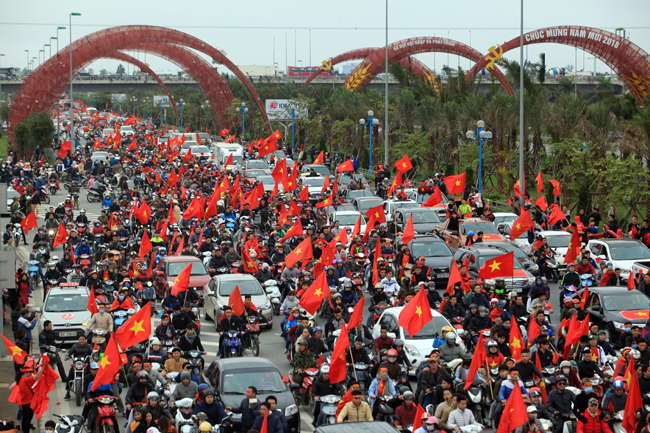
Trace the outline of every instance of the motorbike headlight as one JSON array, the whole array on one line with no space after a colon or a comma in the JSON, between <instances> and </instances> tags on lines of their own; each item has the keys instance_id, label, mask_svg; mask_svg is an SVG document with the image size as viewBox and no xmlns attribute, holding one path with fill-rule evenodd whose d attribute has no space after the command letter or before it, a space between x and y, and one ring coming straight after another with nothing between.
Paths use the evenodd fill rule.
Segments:
<instances>
[{"instance_id":1,"label":"motorbike headlight","mask_svg":"<svg viewBox=\"0 0 650 433\"><path fill-rule=\"evenodd\" d=\"M495 285L496 281L495 279L489 279L486 281L488 285Z\"/></svg>"},{"instance_id":2,"label":"motorbike headlight","mask_svg":"<svg viewBox=\"0 0 650 433\"><path fill-rule=\"evenodd\" d=\"M285 409L285 416L287 417L295 414L298 413L298 408L296 404L292 404Z\"/></svg>"},{"instance_id":3,"label":"motorbike headlight","mask_svg":"<svg viewBox=\"0 0 650 433\"><path fill-rule=\"evenodd\" d=\"M624 323L618 322L612 322L615 328L615 329L623 331L625 328L625 327Z\"/></svg>"},{"instance_id":4,"label":"motorbike headlight","mask_svg":"<svg viewBox=\"0 0 650 433\"><path fill-rule=\"evenodd\" d=\"M410 355L412 356L416 356L417 357L421 355L415 346L407 344L405 347L406 352Z\"/></svg>"},{"instance_id":5,"label":"motorbike headlight","mask_svg":"<svg viewBox=\"0 0 650 433\"><path fill-rule=\"evenodd\" d=\"M85 364L81 361L77 361L75 364L75 369L83 369L84 365Z\"/></svg>"}]
</instances>

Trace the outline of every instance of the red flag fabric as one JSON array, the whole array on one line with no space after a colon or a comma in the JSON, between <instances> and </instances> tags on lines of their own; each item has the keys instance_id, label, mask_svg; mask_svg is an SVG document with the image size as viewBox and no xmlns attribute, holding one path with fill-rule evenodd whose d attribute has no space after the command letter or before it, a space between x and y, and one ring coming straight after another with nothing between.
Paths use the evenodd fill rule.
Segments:
<instances>
[{"instance_id":1,"label":"red flag fabric","mask_svg":"<svg viewBox=\"0 0 650 433\"><path fill-rule=\"evenodd\" d=\"M463 282L461 274L457 264L455 260L452 260L452 265L450 275L448 282L446 291L453 297L454 291L454 285L457 283L461 283Z\"/></svg>"},{"instance_id":2,"label":"red flag fabric","mask_svg":"<svg viewBox=\"0 0 650 433\"><path fill-rule=\"evenodd\" d=\"M628 291L630 291L636 289L636 285L633 273L630 270L630 272L627 283L627 287Z\"/></svg>"},{"instance_id":3,"label":"red flag fabric","mask_svg":"<svg viewBox=\"0 0 650 433\"><path fill-rule=\"evenodd\" d=\"M61 144L61 145L60 149L58 153L59 158L65 158L69 151L70 153L71 151L71 141L66 141Z\"/></svg>"},{"instance_id":4,"label":"red flag fabric","mask_svg":"<svg viewBox=\"0 0 650 433\"><path fill-rule=\"evenodd\" d=\"M567 249L567 252L564 259L564 263L567 264L574 263L580 253L580 249L581 245L580 238L578 230L574 230L571 237L569 245Z\"/></svg>"},{"instance_id":5,"label":"red flag fabric","mask_svg":"<svg viewBox=\"0 0 650 433\"><path fill-rule=\"evenodd\" d=\"M91 391L93 391L102 385L110 384L114 382L115 375L119 372L121 365L120 354L118 348L115 333L110 338L107 344L106 349L99 364L99 368L91 387Z\"/></svg>"},{"instance_id":6,"label":"red flag fabric","mask_svg":"<svg viewBox=\"0 0 650 433\"><path fill-rule=\"evenodd\" d=\"M479 274L479 278L486 279L494 279L498 277L512 277L514 272L514 254L512 251L489 260L486 260L484 264L480 269Z\"/></svg>"},{"instance_id":7,"label":"red flag fabric","mask_svg":"<svg viewBox=\"0 0 650 433\"><path fill-rule=\"evenodd\" d=\"M60 222L58 227L56 236L53 243L53 248L55 248L59 245L64 244L67 240L69 236L69 235L65 227L62 222Z\"/></svg>"},{"instance_id":8,"label":"red flag fabric","mask_svg":"<svg viewBox=\"0 0 650 433\"><path fill-rule=\"evenodd\" d=\"M325 272L321 272L319 276L314 281L302 296L299 302L299 305L312 315L315 314L318 309L321 305L323 299L328 298L329 294L329 289Z\"/></svg>"},{"instance_id":9,"label":"red flag fabric","mask_svg":"<svg viewBox=\"0 0 650 433\"><path fill-rule=\"evenodd\" d=\"M515 322L515 326L511 326L510 331L509 346L512 356L515 360L520 361L521 359L521 353L524 347L524 342L518 325Z\"/></svg>"},{"instance_id":10,"label":"red flag fabric","mask_svg":"<svg viewBox=\"0 0 650 433\"><path fill-rule=\"evenodd\" d=\"M176 296L180 293L187 290L188 288L192 267L191 263L183 269L175 279L173 286L171 291L172 295Z\"/></svg>"},{"instance_id":11,"label":"red flag fabric","mask_svg":"<svg viewBox=\"0 0 650 433\"><path fill-rule=\"evenodd\" d=\"M276 164L272 172L272 176L277 186L277 184L286 182L288 172L287 170L286 157Z\"/></svg>"},{"instance_id":12,"label":"red flag fabric","mask_svg":"<svg viewBox=\"0 0 650 433\"><path fill-rule=\"evenodd\" d=\"M242 250L242 259L244 270L244 271L249 273L256 274L258 271L257 265L256 265L255 261L251 259L249 253L246 251Z\"/></svg>"},{"instance_id":13,"label":"red flag fabric","mask_svg":"<svg viewBox=\"0 0 650 433\"><path fill-rule=\"evenodd\" d=\"M231 293L229 297L228 304L232 309L234 315L239 316L245 313L245 308L240 291L238 284Z\"/></svg>"},{"instance_id":14,"label":"red flag fabric","mask_svg":"<svg viewBox=\"0 0 650 433\"><path fill-rule=\"evenodd\" d=\"M426 295L425 290L420 290L406 305L400 314L398 323L411 337L416 335L425 325L433 319L430 306Z\"/></svg>"},{"instance_id":15,"label":"red flag fabric","mask_svg":"<svg viewBox=\"0 0 650 433\"><path fill-rule=\"evenodd\" d=\"M354 171L354 167L353 162L351 159L344 162L337 167L337 172L340 173L349 172Z\"/></svg>"},{"instance_id":16,"label":"red flag fabric","mask_svg":"<svg viewBox=\"0 0 650 433\"><path fill-rule=\"evenodd\" d=\"M502 414L501 420L498 427L497 433L509 433L528 422L528 415L519 384L515 384L506 404Z\"/></svg>"},{"instance_id":17,"label":"red flag fabric","mask_svg":"<svg viewBox=\"0 0 650 433\"><path fill-rule=\"evenodd\" d=\"M274 152L278 150L277 145L277 143L275 139L271 139L274 135L271 136L265 140L265 143L258 148L258 154L260 158Z\"/></svg>"},{"instance_id":18,"label":"red flag fabric","mask_svg":"<svg viewBox=\"0 0 650 433\"><path fill-rule=\"evenodd\" d=\"M448 176L444 179L444 181L447 187L448 192L451 196L451 194L461 193L465 190L466 172L458 175Z\"/></svg>"},{"instance_id":19,"label":"red flag fabric","mask_svg":"<svg viewBox=\"0 0 650 433\"><path fill-rule=\"evenodd\" d=\"M421 206L424 207L433 207L438 204L442 202L442 195L440 189L437 187L435 187L434 191L430 196Z\"/></svg>"},{"instance_id":20,"label":"red flag fabric","mask_svg":"<svg viewBox=\"0 0 650 433\"><path fill-rule=\"evenodd\" d=\"M534 339L540 336L541 330L539 324L534 320L530 320L528 336L527 337L527 347L530 348Z\"/></svg>"},{"instance_id":21,"label":"red flag fabric","mask_svg":"<svg viewBox=\"0 0 650 433\"><path fill-rule=\"evenodd\" d=\"M630 432L634 431L636 424L636 411L643 409L642 397L641 394L638 379L634 362L629 362L626 371L625 377L629 378L628 393L627 399L624 411L624 416L622 425L626 432Z\"/></svg>"},{"instance_id":22,"label":"red flag fabric","mask_svg":"<svg viewBox=\"0 0 650 433\"><path fill-rule=\"evenodd\" d=\"M359 215L358 219L351 233L350 238L351 239L360 234L361 227L362 217L363 216Z\"/></svg>"},{"instance_id":23,"label":"red flag fabric","mask_svg":"<svg viewBox=\"0 0 650 433\"><path fill-rule=\"evenodd\" d=\"M413 223L412 218L412 212L409 216L409 219L402 235L402 237L401 241L403 245L407 245L409 242L413 240L415 235Z\"/></svg>"},{"instance_id":24,"label":"red flag fabric","mask_svg":"<svg viewBox=\"0 0 650 433\"><path fill-rule=\"evenodd\" d=\"M181 237L181 239L178 246L176 251L175 254L177 256L181 254L184 248L184 237Z\"/></svg>"},{"instance_id":25,"label":"red flag fabric","mask_svg":"<svg viewBox=\"0 0 650 433\"><path fill-rule=\"evenodd\" d=\"M96 299L94 294L94 290L90 290L89 292L90 292L88 301L87 306L87 310L93 315L99 312L99 310L97 306Z\"/></svg>"},{"instance_id":26,"label":"red flag fabric","mask_svg":"<svg viewBox=\"0 0 650 433\"><path fill-rule=\"evenodd\" d=\"M290 254L286 256L285 261L285 266L289 268L293 266L296 263L302 260L307 260L313 258L313 254L311 242L311 238L308 237L300 243Z\"/></svg>"},{"instance_id":27,"label":"red flag fabric","mask_svg":"<svg viewBox=\"0 0 650 433\"><path fill-rule=\"evenodd\" d=\"M467 374L465 383L464 388L465 390L469 388L473 382L474 378L479 367L485 365L486 359L485 345L486 345L484 338L482 333L481 333L477 342L477 345ZM420 292L424 292L422 289Z\"/></svg>"},{"instance_id":28,"label":"red flag fabric","mask_svg":"<svg viewBox=\"0 0 650 433\"><path fill-rule=\"evenodd\" d=\"M540 193L543 191L544 186L542 172L540 171L535 179L535 180L537 183L537 192Z\"/></svg>"},{"instance_id":29,"label":"red flag fabric","mask_svg":"<svg viewBox=\"0 0 650 433\"><path fill-rule=\"evenodd\" d=\"M535 201L535 205L540 209L543 211L545 211L548 209L548 205L546 201L544 196L542 195Z\"/></svg>"},{"instance_id":30,"label":"red flag fabric","mask_svg":"<svg viewBox=\"0 0 650 433\"><path fill-rule=\"evenodd\" d=\"M555 225L558 222L566 218L563 212L561 211L560 206L556 205L555 205L549 217L549 222L550 220L551 225Z\"/></svg>"},{"instance_id":31,"label":"red flag fabric","mask_svg":"<svg viewBox=\"0 0 650 433\"><path fill-rule=\"evenodd\" d=\"M555 195L559 196L560 194L560 185L559 181L552 179L549 180L549 181L553 186L554 187L553 191L553 195Z\"/></svg>"},{"instance_id":32,"label":"red flag fabric","mask_svg":"<svg viewBox=\"0 0 650 433\"><path fill-rule=\"evenodd\" d=\"M115 333L115 337L122 351L125 350L136 344L148 339L152 332L151 317L151 302L149 302L126 321L120 327Z\"/></svg>"},{"instance_id":33,"label":"red flag fabric","mask_svg":"<svg viewBox=\"0 0 650 433\"><path fill-rule=\"evenodd\" d=\"M409 157L408 154L401 159L396 162L395 165L396 168L399 173L403 173L413 168Z\"/></svg>"},{"instance_id":34,"label":"red flag fabric","mask_svg":"<svg viewBox=\"0 0 650 433\"><path fill-rule=\"evenodd\" d=\"M268 414L269 410L267 409L265 412L265 413L262 425L260 429L260 433L268 433Z\"/></svg>"},{"instance_id":35,"label":"red flag fabric","mask_svg":"<svg viewBox=\"0 0 650 433\"><path fill-rule=\"evenodd\" d=\"M321 151L314 161L313 164L314 165L319 165L323 163L324 153L324 151Z\"/></svg>"},{"instance_id":36,"label":"red flag fabric","mask_svg":"<svg viewBox=\"0 0 650 433\"><path fill-rule=\"evenodd\" d=\"M413 432L417 431L421 426L422 428L422 418L425 413L425 412L421 405L419 404L418 403L412 430Z\"/></svg>"},{"instance_id":37,"label":"red flag fabric","mask_svg":"<svg viewBox=\"0 0 650 433\"><path fill-rule=\"evenodd\" d=\"M363 310L365 299L365 294L359 301L355 307L352 314L350 316L349 322L348 329L352 329L357 327L360 322L361 324L362 318Z\"/></svg>"},{"instance_id":38,"label":"red flag fabric","mask_svg":"<svg viewBox=\"0 0 650 433\"><path fill-rule=\"evenodd\" d=\"M146 256L153 247L149 237L146 230L145 230L143 234L142 239L139 250L139 258L144 261L146 257Z\"/></svg>"},{"instance_id":39,"label":"red flag fabric","mask_svg":"<svg viewBox=\"0 0 650 433\"><path fill-rule=\"evenodd\" d=\"M217 134L222 137L226 137L229 133L229 129L224 129L222 130Z\"/></svg>"},{"instance_id":40,"label":"red flag fabric","mask_svg":"<svg viewBox=\"0 0 650 433\"><path fill-rule=\"evenodd\" d=\"M233 164L233 155L234 154L230 153L224 165L224 169L225 168Z\"/></svg>"},{"instance_id":41,"label":"red flag fabric","mask_svg":"<svg viewBox=\"0 0 650 433\"><path fill-rule=\"evenodd\" d=\"M15 363L20 365L23 364L25 355L28 354L21 349L15 344L5 337L4 335L0 334L6 346L9 350L9 354L12 356Z\"/></svg>"},{"instance_id":42,"label":"red flag fabric","mask_svg":"<svg viewBox=\"0 0 650 433\"><path fill-rule=\"evenodd\" d=\"M366 214L370 220L378 221L381 223L386 223L386 218L384 212L383 205L379 205L375 207L370 209L366 212ZM372 227L369 228L372 229Z\"/></svg>"},{"instance_id":43,"label":"red flag fabric","mask_svg":"<svg viewBox=\"0 0 650 433\"><path fill-rule=\"evenodd\" d=\"M33 211L21 222L21 226L24 230L26 235L28 234L28 230L34 228L38 227L37 220L34 211Z\"/></svg>"},{"instance_id":44,"label":"red flag fabric","mask_svg":"<svg viewBox=\"0 0 650 433\"><path fill-rule=\"evenodd\" d=\"M345 323L342 326L339 336L335 344L331 360L329 378L332 384L341 382L345 380L347 375L346 355L346 351L350 347L350 343L348 333L348 328Z\"/></svg>"},{"instance_id":45,"label":"red flag fabric","mask_svg":"<svg viewBox=\"0 0 650 433\"><path fill-rule=\"evenodd\" d=\"M525 232L534 228L534 224L531 218L529 209L521 212L521 215L514 221L510 233L510 239L514 241L516 239Z\"/></svg>"}]
</instances>

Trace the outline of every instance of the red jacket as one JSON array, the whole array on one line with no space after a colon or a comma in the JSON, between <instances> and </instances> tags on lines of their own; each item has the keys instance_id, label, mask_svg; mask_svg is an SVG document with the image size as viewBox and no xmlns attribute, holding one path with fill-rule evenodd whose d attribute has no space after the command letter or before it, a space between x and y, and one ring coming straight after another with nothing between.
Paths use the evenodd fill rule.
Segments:
<instances>
[{"instance_id":1,"label":"red jacket","mask_svg":"<svg viewBox=\"0 0 650 433\"><path fill-rule=\"evenodd\" d=\"M577 433L612 433L611 429L604 418L601 419L601 412L599 409L595 417L590 414L588 409L582 414L588 421L584 423L578 419L577 429Z\"/></svg>"},{"instance_id":2,"label":"red jacket","mask_svg":"<svg viewBox=\"0 0 650 433\"><path fill-rule=\"evenodd\" d=\"M391 350L393 343L393 338L389 337L388 337L384 340L380 337L379 337L374 340L374 344L375 352L378 353L383 349Z\"/></svg>"},{"instance_id":3,"label":"red jacket","mask_svg":"<svg viewBox=\"0 0 650 433\"><path fill-rule=\"evenodd\" d=\"M395 414L396 418L394 422L394 426L399 426L397 425L405 426L414 424L414 422L417 410L417 404L412 403L408 409L405 403L403 403L395 409Z\"/></svg>"}]
</instances>

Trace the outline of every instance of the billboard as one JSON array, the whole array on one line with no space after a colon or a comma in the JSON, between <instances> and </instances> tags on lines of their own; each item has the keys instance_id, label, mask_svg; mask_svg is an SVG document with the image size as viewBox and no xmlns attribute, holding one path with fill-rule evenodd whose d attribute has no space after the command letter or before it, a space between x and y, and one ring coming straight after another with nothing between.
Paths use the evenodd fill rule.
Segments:
<instances>
[{"instance_id":1,"label":"billboard","mask_svg":"<svg viewBox=\"0 0 650 433\"><path fill-rule=\"evenodd\" d=\"M160 107L159 103L162 103L162 107L168 108L171 107L169 97L165 95L166 96L153 96L153 103L154 107Z\"/></svg>"},{"instance_id":2,"label":"billboard","mask_svg":"<svg viewBox=\"0 0 650 433\"><path fill-rule=\"evenodd\" d=\"M292 103L296 105L295 116L297 118L307 118L308 115L308 111L307 107L296 102L284 99L270 99L265 101L266 110L265 110L269 120L287 120L291 119L291 108Z\"/></svg>"},{"instance_id":3,"label":"billboard","mask_svg":"<svg viewBox=\"0 0 650 433\"><path fill-rule=\"evenodd\" d=\"M321 66L310 66L302 67L292 66L288 66L288 76L292 76L295 77L300 76L305 77L309 77L312 73L321 68ZM331 71L322 71L319 76L327 76L332 77L333 75Z\"/></svg>"},{"instance_id":4,"label":"billboard","mask_svg":"<svg viewBox=\"0 0 650 433\"><path fill-rule=\"evenodd\" d=\"M111 94L111 100L119 102L122 102L126 100L126 94Z\"/></svg>"}]
</instances>

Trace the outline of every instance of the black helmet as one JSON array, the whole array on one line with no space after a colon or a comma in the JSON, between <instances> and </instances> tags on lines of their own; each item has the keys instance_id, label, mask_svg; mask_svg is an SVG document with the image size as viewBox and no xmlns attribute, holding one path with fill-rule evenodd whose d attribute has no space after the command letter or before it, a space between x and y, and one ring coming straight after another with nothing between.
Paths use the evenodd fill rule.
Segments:
<instances>
[{"instance_id":1,"label":"black helmet","mask_svg":"<svg viewBox=\"0 0 650 433\"><path fill-rule=\"evenodd\" d=\"M206 389L203 394L205 396L203 397L211 396L215 396L215 392L214 389L210 388L208 389Z\"/></svg>"}]
</instances>

